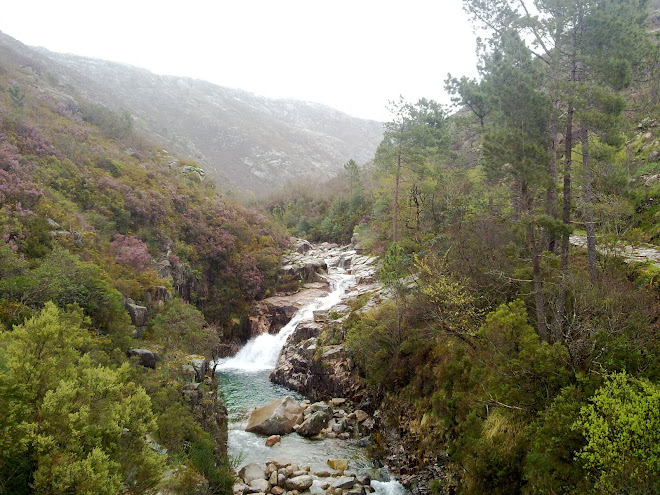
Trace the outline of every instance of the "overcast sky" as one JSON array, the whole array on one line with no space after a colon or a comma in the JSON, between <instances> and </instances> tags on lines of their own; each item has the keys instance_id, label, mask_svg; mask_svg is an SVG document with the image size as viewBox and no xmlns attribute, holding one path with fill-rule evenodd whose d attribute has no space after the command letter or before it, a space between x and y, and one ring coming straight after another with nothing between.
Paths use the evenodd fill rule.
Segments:
<instances>
[{"instance_id":1,"label":"overcast sky","mask_svg":"<svg viewBox=\"0 0 660 495\"><path fill-rule=\"evenodd\" d=\"M54 50L127 63L158 73L193 77L271 97L288 97L324 103L358 117L387 120L386 103L402 94L409 101L424 97L448 103L443 87L447 72L457 75L475 75L474 35L458 0L331 0L236 0L232 1L180 0L116 0L105 2L90 0L22 0L4 3L0 15L0 30L26 44Z\"/></svg>"}]
</instances>

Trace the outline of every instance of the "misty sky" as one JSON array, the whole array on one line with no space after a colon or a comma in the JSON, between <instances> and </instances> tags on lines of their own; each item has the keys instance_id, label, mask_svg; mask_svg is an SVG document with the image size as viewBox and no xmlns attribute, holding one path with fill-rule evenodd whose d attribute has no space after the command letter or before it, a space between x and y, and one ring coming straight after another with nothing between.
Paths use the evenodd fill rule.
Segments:
<instances>
[{"instance_id":1,"label":"misty sky","mask_svg":"<svg viewBox=\"0 0 660 495\"><path fill-rule=\"evenodd\" d=\"M386 103L401 94L410 101L425 97L448 103L443 87L447 72L457 75L475 75L474 35L458 0L408 0L404 2L365 0L279 0L189 1L116 0L109 2L62 0L23 0L4 3L0 17L0 30L26 44L45 47L53 51L73 53L132 64L158 73L193 77L271 97L288 97L324 103L359 117L387 120Z\"/></svg>"}]
</instances>

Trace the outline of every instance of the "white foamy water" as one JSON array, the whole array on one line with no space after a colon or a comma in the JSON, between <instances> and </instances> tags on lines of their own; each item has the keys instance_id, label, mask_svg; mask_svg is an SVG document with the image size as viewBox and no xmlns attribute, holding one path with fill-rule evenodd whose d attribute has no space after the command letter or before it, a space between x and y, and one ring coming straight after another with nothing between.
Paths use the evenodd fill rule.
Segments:
<instances>
[{"instance_id":1,"label":"white foamy water","mask_svg":"<svg viewBox=\"0 0 660 495\"><path fill-rule=\"evenodd\" d=\"M352 287L356 282L355 276L346 274L338 269L330 271L329 277L331 292L313 301L299 310L293 317L288 324L281 329L277 335L262 334L250 340L235 356L219 361L217 370L237 370L252 372L275 369L278 357L288 338L295 330L301 321L312 320L314 311L329 309L339 303L341 298L348 288Z\"/></svg>"}]
</instances>

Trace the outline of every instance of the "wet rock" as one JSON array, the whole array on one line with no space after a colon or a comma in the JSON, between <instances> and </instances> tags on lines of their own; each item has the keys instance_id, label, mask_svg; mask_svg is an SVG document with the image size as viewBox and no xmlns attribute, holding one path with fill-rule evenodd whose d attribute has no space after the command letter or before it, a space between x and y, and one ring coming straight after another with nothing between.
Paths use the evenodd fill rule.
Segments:
<instances>
[{"instance_id":1,"label":"wet rock","mask_svg":"<svg viewBox=\"0 0 660 495\"><path fill-rule=\"evenodd\" d=\"M302 476L293 477L286 480L286 486L287 490L297 490L302 491L307 489L313 484L313 480L312 476L308 475L300 475Z\"/></svg>"},{"instance_id":2,"label":"wet rock","mask_svg":"<svg viewBox=\"0 0 660 495\"><path fill-rule=\"evenodd\" d=\"M275 445L281 441L281 436L279 435L272 435L267 438L267 439L265 443L266 446L271 447Z\"/></svg>"},{"instance_id":3,"label":"wet rock","mask_svg":"<svg viewBox=\"0 0 660 495\"><path fill-rule=\"evenodd\" d=\"M269 461L276 466L278 473L280 469L284 469L289 465L291 464L290 461L284 459L276 458Z\"/></svg>"},{"instance_id":4,"label":"wet rock","mask_svg":"<svg viewBox=\"0 0 660 495\"><path fill-rule=\"evenodd\" d=\"M365 486L369 486L371 483L371 478L372 477L367 474L362 474L364 475L359 475L356 477L356 481L362 485Z\"/></svg>"},{"instance_id":5,"label":"wet rock","mask_svg":"<svg viewBox=\"0 0 660 495\"><path fill-rule=\"evenodd\" d=\"M328 415L332 417L333 412L332 408L327 404L324 402L319 402L321 401L311 404L310 407L311 411L316 412L323 412Z\"/></svg>"},{"instance_id":6,"label":"wet rock","mask_svg":"<svg viewBox=\"0 0 660 495\"><path fill-rule=\"evenodd\" d=\"M321 281L325 280L319 275L327 273L328 266L324 260L318 260L312 259L294 263L283 266L280 270L283 274L287 275L295 279L310 282Z\"/></svg>"},{"instance_id":7,"label":"wet rock","mask_svg":"<svg viewBox=\"0 0 660 495\"><path fill-rule=\"evenodd\" d=\"M265 481L265 468L263 465L252 463L241 468L238 474L239 476L245 483L250 484L252 481L260 479Z\"/></svg>"},{"instance_id":8,"label":"wet rock","mask_svg":"<svg viewBox=\"0 0 660 495\"><path fill-rule=\"evenodd\" d=\"M249 330L249 336L252 337L265 333L275 334L290 321L292 317L299 309L328 292L328 285L320 283L310 283L297 293L289 295L277 295L262 300L255 304L248 322ZM300 323L299 327L304 324Z\"/></svg>"},{"instance_id":9,"label":"wet rock","mask_svg":"<svg viewBox=\"0 0 660 495\"><path fill-rule=\"evenodd\" d=\"M159 354L153 351L146 349L129 349L126 353L129 358L134 356L138 358L138 363L143 366L148 368L155 369L157 362L161 361L161 358Z\"/></svg>"},{"instance_id":10,"label":"wet rock","mask_svg":"<svg viewBox=\"0 0 660 495\"><path fill-rule=\"evenodd\" d=\"M283 398L273 400L272 402L265 406L254 410L250 415L246 429L247 432L259 433L267 435L279 435L291 433L295 424L301 423L302 417L303 407L291 397L288 396Z\"/></svg>"},{"instance_id":11,"label":"wet rock","mask_svg":"<svg viewBox=\"0 0 660 495\"><path fill-rule=\"evenodd\" d=\"M352 488L355 484L356 478L354 477L348 477L342 476L335 480L332 484L332 488L336 489L340 488L344 490Z\"/></svg>"},{"instance_id":12,"label":"wet rock","mask_svg":"<svg viewBox=\"0 0 660 495\"><path fill-rule=\"evenodd\" d=\"M279 357L275 368L270 376L270 380L306 395L315 399L325 399L342 395L347 395L354 397L364 395L364 385L359 375L358 370L343 345L318 346L318 339L309 339L296 344L293 336L283 350Z\"/></svg>"},{"instance_id":13,"label":"wet rock","mask_svg":"<svg viewBox=\"0 0 660 495\"><path fill-rule=\"evenodd\" d=\"M299 435L307 437L318 435L327 425L331 418L331 416L325 412L321 411L313 412L313 413L299 425L295 429Z\"/></svg>"},{"instance_id":14,"label":"wet rock","mask_svg":"<svg viewBox=\"0 0 660 495\"><path fill-rule=\"evenodd\" d=\"M342 459L329 459L328 461L327 459L327 464L333 469L340 471L344 471L349 468L348 467L348 460Z\"/></svg>"}]
</instances>

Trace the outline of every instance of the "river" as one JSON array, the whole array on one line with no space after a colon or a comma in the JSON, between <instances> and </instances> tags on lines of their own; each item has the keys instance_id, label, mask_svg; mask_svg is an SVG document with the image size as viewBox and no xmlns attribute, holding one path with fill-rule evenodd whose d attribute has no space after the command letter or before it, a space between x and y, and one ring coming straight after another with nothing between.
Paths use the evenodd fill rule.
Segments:
<instances>
[{"instance_id":1,"label":"river","mask_svg":"<svg viewBox=\"0 0 660 495\"><path fill-rule=\"evenodd\" d=\"M298 400L305 399L299 394L269 381L269 374L275 367L278 357L288 338L300 322L313 319L314 311L327 310L338 304L348 289L356 285L356 277L337 267L337 259L326 259L328 266L328 279L331 291L327 294L314 300L299 310L277 335L262 334L251 340L234 356L219 361L217 368L220 390L229 412L229 453L240 466L250 463L265 464L268 460L276 458L311 467L311 472L327 470L327 459L349 459L349 470L361 474L369 474L373 480L371 485L377 494L402 495L408 493L403 486L389 477L389 471L370 458L367 446L359 440L324 439L320 440L306 438L294 433L282 436L281 442L272 447L265 447L265 437L244 431L249 413L254 408L266 405L274 399L288 395ZM320 480L316 480L310 489L312 493L323 493Z\"/></svg>"}]
</instances>

